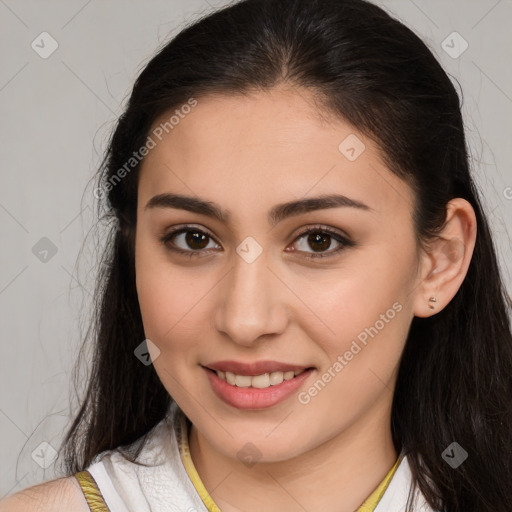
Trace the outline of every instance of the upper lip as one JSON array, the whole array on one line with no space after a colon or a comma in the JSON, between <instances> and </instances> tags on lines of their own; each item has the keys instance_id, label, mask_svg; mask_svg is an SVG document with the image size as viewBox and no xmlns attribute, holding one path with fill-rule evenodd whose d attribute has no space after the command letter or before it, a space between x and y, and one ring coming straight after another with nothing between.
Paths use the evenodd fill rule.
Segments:
<instances>
[{"instance_id":1,"label":"upper lip","mask_svg":"<svg viewBox=\"0 0 512 512\"><path fill-rule=\"evenodd\" d=\"M307 369L309 366L298 365L275 361L260 361L249 363L244 363L231 360L226 360L205 364L204 366L210 369L218 371L227 371L239 375L243 375L252 376L279 371L283 372L292 371L298 371Z\"/></svg>"}]
</instances>

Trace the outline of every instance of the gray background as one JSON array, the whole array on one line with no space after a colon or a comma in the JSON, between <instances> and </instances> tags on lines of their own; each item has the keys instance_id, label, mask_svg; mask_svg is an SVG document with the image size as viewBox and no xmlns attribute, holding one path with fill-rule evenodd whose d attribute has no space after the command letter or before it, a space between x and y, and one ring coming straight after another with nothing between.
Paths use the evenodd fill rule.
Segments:
<instances>
[{"instance_id":1,"label":"gray background","mask_svg":"<svg viewBox=\"0 0 512 512\"><path fill-rule=\"evenodd\" d=\"M188 21L228 2L209 0L94 1L0 0L0 43L2 62L0 69L1 162L0 195L1 256L0 279L1 342L0 377L0 496L57 476L57 465L51 463L51 447L58 449L64 430L76 409L71 382L71 370L78 351L90 303L96 259L94 235L87 236L94 224L93 186L89 181L99 164L109 134L138 73L158 47ZM510 226L512 218L511 124L512 90L511 0L398 0L379 2L425 40L448 72L460 82L464 95L464 113L475 176L485 198L508 288L512 290ZM456 30L470 46L456 59L444 51L442 44L456 47L453 37L446 38ZM58 43L58 49L44 60L31 46L33 41L48 52L50 40L37 37L46 30ZM51 246L56 254L41 252ZM76 264L79 250L84 254Z\"/></svg>"}]
</instances>

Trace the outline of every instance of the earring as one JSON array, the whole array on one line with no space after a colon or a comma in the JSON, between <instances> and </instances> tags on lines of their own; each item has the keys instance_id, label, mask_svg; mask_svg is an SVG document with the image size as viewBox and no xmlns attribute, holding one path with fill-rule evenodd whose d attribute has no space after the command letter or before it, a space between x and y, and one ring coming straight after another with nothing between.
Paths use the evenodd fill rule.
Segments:
<instances>
[{"instance_id":1,"label":"earring","mask_svg":"<svg viewBox=\"0 0 512 512\"><path fill-rule=\"evenodd\" d=\"M430 303L434 303L437 302L437 298L435 297L430 297L429 300ZM431 304L429 304L429 308L433 310L434 309L436 308Z\"/></svg>"}]
</instances>

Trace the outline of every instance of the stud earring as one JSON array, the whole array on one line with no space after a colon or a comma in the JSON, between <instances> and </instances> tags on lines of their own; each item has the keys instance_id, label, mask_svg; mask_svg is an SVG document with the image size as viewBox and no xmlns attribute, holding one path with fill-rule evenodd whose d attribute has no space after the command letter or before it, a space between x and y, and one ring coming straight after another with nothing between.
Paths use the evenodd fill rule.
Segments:
<instances>
[{"instance_id":1,"label":"stud earring","mask_svg":"<svg viewBox=\"0 0 512 512\"><path fill-rule=\"evenodd\" d=\"M430 303L434 303L437 302L437 298L435 297L430 297L429 300ZM429 303L429 308L433 310L434 309L435 309L434 305L430 304Z\"/></svg>"}]
</instances>

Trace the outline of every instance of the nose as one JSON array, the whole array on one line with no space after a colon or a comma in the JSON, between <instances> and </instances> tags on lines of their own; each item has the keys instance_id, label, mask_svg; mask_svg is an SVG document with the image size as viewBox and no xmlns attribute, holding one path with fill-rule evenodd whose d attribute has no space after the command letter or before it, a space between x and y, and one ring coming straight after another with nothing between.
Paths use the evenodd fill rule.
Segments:
<instances>
[{"instance_id":1,"label":"nose","mask_svg":"<svg viewBox=\"0 0 512 512\"><path fill-rule=\"evenodd\" d=\"M249 263L236 253L233 256L233 265L226 278L222 280L222 286L219 291L214 317L214 325L217 330L226 335L237 344L245 346L251 346L269 336L283 333L289 321L284 301L285 297L284 285L270 268L266 252L264 251L256 260Z\"/></svg>"}]
</instances>

